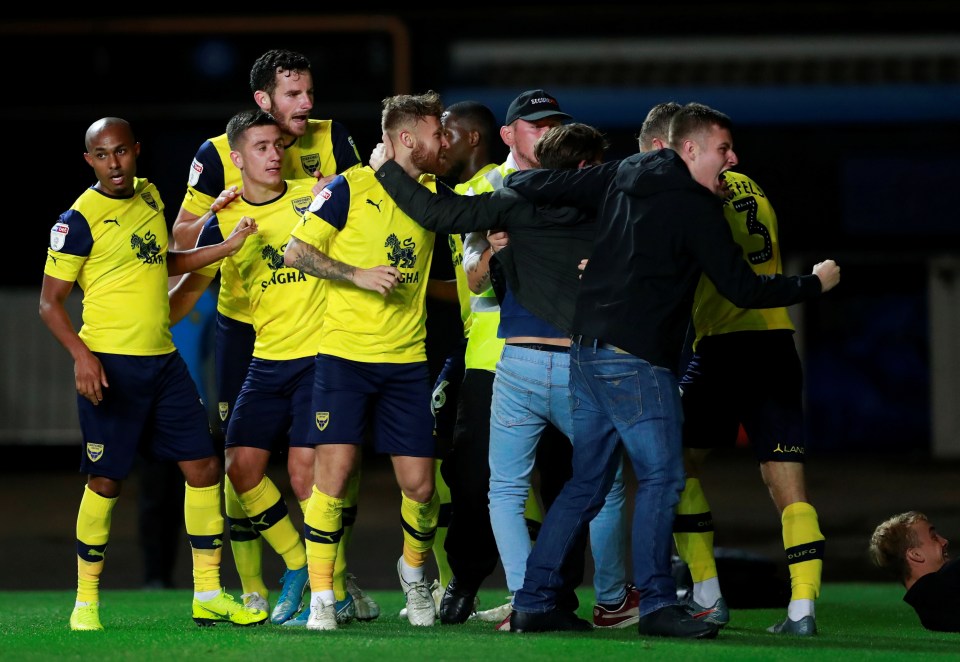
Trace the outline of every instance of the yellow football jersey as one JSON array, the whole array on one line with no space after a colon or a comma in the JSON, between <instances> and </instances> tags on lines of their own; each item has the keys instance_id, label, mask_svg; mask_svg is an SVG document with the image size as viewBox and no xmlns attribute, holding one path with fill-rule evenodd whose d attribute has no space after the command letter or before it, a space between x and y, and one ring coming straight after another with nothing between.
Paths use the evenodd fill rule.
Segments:
<instances>
[{"instance_id":1,"label":"yellow football jersey","mask_svg":"<svg viewBox=\"0 0 960 662\"><path fill-rule=\"evenodd\" d=\"M358 268L370 268L380 265L393 265L401 272L400 282L388 296L362 289L347 281L330 280L326 284L326 306L323 331L317 352L362 362L406 363L425 361L426 314L425 299L435 237L434 233L424 229L401 211L377 181L372 169L366 167L350 171L336 178L314 201L292 232L293 236L316 247L330 258ZM431 175L423 175L419 182L436 193L436 179Z\"/></svg>"},{"instance_id":2,"label":"yellow football jersey","mask_svg":"<svg viewBox=\"0 0 960 662\"><path fill-rule=\"evenodd\" d=\"M757 184L744 175L727 171L724 175L730 194L724 202L724 214L736 241L743 249L744 257L755 273L763 275L782 273L782 268L776 215L769 200ZM744 309L738 308L720 294L707 276L702 276L695 293L693 308L693 320L698 342L702 337L740 331L784 329L795 329L786 308Z\"/></svg>"},{"instance_id":3,"label":"yellow football jersey","mask_svg":"<svg viewBox=\"0 0 960 662\"><path fill-rule=\"evenodd\" d=\"M353 140L344 126L331 120L311 119L306 134L284 148L283 177L290 180L311 177L316 169L325 175L340 173L358 166L361 161ZM226 133L207 141L201 146L193 160L188 177L188 187L182 203L183 208L199 217L206 213L219 194L229 186L241 187L241 173L232 163ZM240 322L251 323L249 303L244 296L242 287L232 265L228 263L221 270L220 292L218 298L218 312Z\"/></svg>"},{"instance_id":4,"label":"yellow football jersey","mask_svg":"<svg viewBox=\"0 0 960 662\"><path fill-rule=\"evenodd\" d=\"M169 326L168 272L166 263L168 239L163 203L155 186L143 178L136 178L134 194L125 198L112 197L92 187L87 189L58 220L51 230L51 239L44 271L46 275L68 282L76 281L83 292L83 322L78 335L91 351L141 356L163 355L174 351Z\"/></svg>"},{"instance_id":5,"label":"yellow football jersey","mask_svg":"<svg viewBox=\"0 0 960 662\"><path fill-rule=\"evenodd\" d=\"M322 280L284 266L283 253L290 236L290 228L298 222L312 200L312 187L316 182L312 179L287 181L284 194L269 203L253 204L241 198L222 210L205 224L197 244L203 246L219 243L232 232L242 217L249 216L257 222L258 232L249 236L236 254L203 269L198 272L211 277L228 262L238 277L250 306L252 322L256 334L253 356L270 360L285 360L314 356L323 320L324 297Z\"/></svg>"}]
</instances>

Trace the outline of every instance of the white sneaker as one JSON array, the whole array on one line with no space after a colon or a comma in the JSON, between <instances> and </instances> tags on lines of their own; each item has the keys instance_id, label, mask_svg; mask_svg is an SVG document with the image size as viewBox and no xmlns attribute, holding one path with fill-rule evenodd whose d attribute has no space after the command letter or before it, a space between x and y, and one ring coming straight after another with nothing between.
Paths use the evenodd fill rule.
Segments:
<instances>
[{"instance_id":1,"label":"white sneaker","mask_svg":"<svg viewBox=\"0 0 960 662\"><path fill-rule=\"evenodd\" d=\"M401 556L397 564L397 570L402 589L406 597L406 615L409 622L415 626L433 626L436 621L436 606L430 589L425 578L415 583L408 583L403 578L401 570L403 560Z\"/></svg>"},{"instance_id":2,"label":"white sneaker","mask_svg":"<svg viewBox=\"0 0 960 662\"><path fill-rule=\"evenodd\" d=\"M380 606L358 586L356 577L352 573L347 573L345 583L347 592L353 597L354 610L356 619L362 621L370 621L376 619L380 614Z\"/></svg>"},{"instance_id":3,"label":"white sneaker","mask_svg":"<svg viewBox=\"0 0 960 662\"><path fill-rule=\"evenodd\" d=\"M499 624L503 622L505 618L508 619L512 610L512 602L506 602L508 603L486 610L477 612L475 618L484 622L498 623Z\"/></svg>"},{"instance_id":4,"label":"white sneaker","mask_svg":"<svg viewBox=\"0 0 960 662\"><path fill-rule=\"evenodd\" d=\"M445 589L440 584L439 580L435 579L430 585L429 588L436 607L436 614L439 618L440 605ZM403 607L398 614L398 618L405 618L407 615L407 608Z\"/></svg>"},{"instance_id":5,"label":"white sneaker","mask_svg":"<svg viewBox=\"0 0 960 662\"><path fill-rule=\"evenodd\" d=\"M333 631L337 629L336 607L334 602L325 602L319 597L315 597L310 606L310 615L306 625L307 630Z\"/></svg>"},{"instance_id":6,"label":"white sneaker","mask_svg":"<svg viewBox=\"0 0 960 662\"><path fill-rule=\"evenodd\" d=\"M258 592L243 593L241 598L244 605L249 608L253 608L270 613L270 608L268 599L264 597Z\"/></svg>"}]
</instances>

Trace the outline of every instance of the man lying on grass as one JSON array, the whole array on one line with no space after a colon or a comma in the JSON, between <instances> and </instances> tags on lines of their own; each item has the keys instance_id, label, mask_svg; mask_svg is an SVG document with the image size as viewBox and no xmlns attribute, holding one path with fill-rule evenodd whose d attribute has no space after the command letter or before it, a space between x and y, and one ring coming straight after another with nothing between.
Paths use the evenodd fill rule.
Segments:
<instances>
[{"instance_id":1,"label":"man lying on grass","mask_svg":"<svg viewBox=\"0 0 960 662\"><path fill-rule=\"evenodd\" d=\"M907 589L904 600L914 608L923 626L930 630L952 632L960 632L960 601L956 600L960 592L960 559L950 561L948 553L948 541L939 534L924 514L916 511L909 511L889 518L878 526L871 537L870 554L875 564L892 572Z\"/></svg>"}]
</instances>

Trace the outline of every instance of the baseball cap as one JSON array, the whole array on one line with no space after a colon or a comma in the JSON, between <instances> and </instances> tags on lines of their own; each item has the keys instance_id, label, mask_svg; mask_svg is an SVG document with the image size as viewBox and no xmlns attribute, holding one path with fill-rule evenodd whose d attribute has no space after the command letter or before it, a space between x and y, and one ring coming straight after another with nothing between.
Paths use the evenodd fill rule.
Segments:
<instances>
[{"instance_id":1,"label":"baseball cap","mask_svg":"<svg viewBox=\"0 0 960 662\"><path fill-rule=\"evenodd\" d=\"M561 111L559 104L553 96L541 89L525 91L512 101L507 110L505 125L509 125L518 119L533 121L550 117L558 117L562 119L571 119L571 116Z\"/></svg>"}]
</instances>

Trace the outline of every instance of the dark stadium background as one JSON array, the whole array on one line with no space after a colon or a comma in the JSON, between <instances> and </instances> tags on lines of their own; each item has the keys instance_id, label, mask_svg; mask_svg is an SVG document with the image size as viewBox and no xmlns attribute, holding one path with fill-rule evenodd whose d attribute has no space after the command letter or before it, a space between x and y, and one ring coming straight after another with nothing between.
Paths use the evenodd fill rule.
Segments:
<instances>
[{"instance_id":1,"label":"dark stadium background","mask_svg":"<svg viewBox=\"0 0 960 662\"><path fill-rule=\"evenodd\" d=\"M931 383L944 355L931 356L930 278L952 282L960 246L960 223L956 195L960 163L960 8L955 2L798 3L694 2L567 5L526 3L461 7L370 4L324 13L139 10L102 16L79 9L50 17L23 7L0 20L0 53L8 97L0 112L8 147L2 165L8 227L4 292L39 291L50 225L94 179L82 157L84 129L99 116L118 115L131 121L143 146L138 173L158 183L171 223L179 206L191 157L203 139L221 133L229 116L252 103L246 77L253 59L271 47L304 51L313 61L316 95L315 117L331 117L349 126L364 161L379 138L380 99L395 93L438 90L447 103L476 97L502 116L511 97L538 86L555 93L565 110L608 133L611 159L635 152L635 136L648 107L662 100L704 101L732 115L739 170L755 178L775 204L788 268L808 270L815 261L832 256L843 266L843 282L830 296L795 311L805 364L810 446L817 463L879 462L882 474L888 466L955 467L960 440L946 456L934 457ZM571 38L601 49L626 41L693 44L723 42L727 59L674 68L627 61L579 70L561 48ZM878 54L835 62L826 74L785 64L772 48L767 66L745 67L732 84L730 68L740 48L755 53L755 44L814 43L826 37L858 54L858 45L870 42ZM479 70L457 64L457 48L465 44L524 46L554 39L559 67L546 58ZM10 439L3 440L6 470L49 463L53 468L75 470L76 449L43 439ZM431 306L429 351L435 370L459 330L455 309ZM904 39L946 45L942 52L896 57ZM878 518L857 512L842 524L860 531ZM763 520L774 531L769 503L761 504ZM4 337L7 352L16 351L17 336ZM76 509L71 496L65 505L68 525ZM955 489L929 498L957 501ZM442 252L435 257L440 276L448 263ZM753 471L748 453L739 465L743 473ZM35 317L22 328L38 329Z\"/></svg>"}]
</instances>

